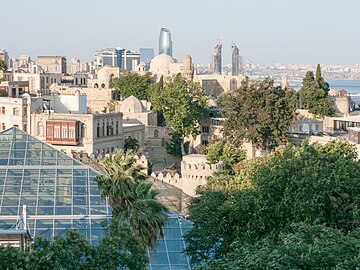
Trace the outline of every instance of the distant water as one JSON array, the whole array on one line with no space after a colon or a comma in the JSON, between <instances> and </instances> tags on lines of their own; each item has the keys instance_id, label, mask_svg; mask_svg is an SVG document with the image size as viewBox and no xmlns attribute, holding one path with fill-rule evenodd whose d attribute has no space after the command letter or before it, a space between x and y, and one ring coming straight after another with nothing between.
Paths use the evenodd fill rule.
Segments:
<instances>
[{"instance_id":1,"label":"distant water","mask_svg":"<svg viewBox=\"0 0 360 270\"><path fill-rule=\"evenodd\" d=\"M354 95L355 94L357 96L351 96L352 100L358 104L360 104L360 80L326 80L329 84L331 89L334 89L339 90L343 89L348 91L350 95ZM295 81L289 81L290 87L294 88L295 90L299 90L301 87L301 83L303 82Z\"/></svg>"}]
</instances>

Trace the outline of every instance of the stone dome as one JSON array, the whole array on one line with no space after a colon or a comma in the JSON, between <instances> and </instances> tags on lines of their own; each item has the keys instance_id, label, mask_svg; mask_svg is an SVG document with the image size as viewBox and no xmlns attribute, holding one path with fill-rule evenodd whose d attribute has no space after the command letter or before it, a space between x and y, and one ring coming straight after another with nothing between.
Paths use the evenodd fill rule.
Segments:
<instances>
[{"instance_id":1,"label":"stone dome","mask_svg":"<svg viewBox=\"0 0 360 270\"><path fill-rule=\"evenodd\" d=\"M170 56L164 53L153 58L151 62L150 63L150 72L152 72L154 74L169 74L171 64L175 63L174 59Z\"/></svg>"}]
</instances>

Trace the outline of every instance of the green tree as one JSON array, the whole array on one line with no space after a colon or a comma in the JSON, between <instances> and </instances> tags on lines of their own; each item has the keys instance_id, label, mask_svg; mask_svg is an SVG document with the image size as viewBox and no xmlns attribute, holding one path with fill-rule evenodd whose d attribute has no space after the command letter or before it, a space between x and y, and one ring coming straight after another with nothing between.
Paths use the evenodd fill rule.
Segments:
<instances>
[{"instance_id":1,"label":"green tree","mask_svg":"<svg viewBox=\"0 0 360 270\"><path fill-rule=\"evenodd\" d=\"M316 81L318 85L326 94L326 96L327 96L329 89L330 91L330 86L324 79L321 74L321 69L320 64L317 65L316 74Z\"/></svg>"},{"instance_id":2,"label":"green tree","mask_svg":"<svg viewBox=\"0 0 360 270\"><path fill-rule=\"evenodd\" d=\"M29 269L33 270L52 269L58 270L65 269L72 269L76 270L89 269L125 269L136 270L145 269L148 262L145 247L142 246L131 228L127 225L113 220L107 230L106 236L101 238L98 245L91 245L89 241L75 230L67 230L66 235L57 237L52 242L39 236L35 241L30 252L22 255L19 253L17 258L12 258L11 262L21 261L25 257L26 266L22 268L8 268L11 269ZM0 269L7 269L6 267Z\"/></svg>"},{"instance_id":3,"label":"green tree","mask_svg":"<svg viewBox=\"0 0 360 270\"><path fill-rule=\"evenodd\" d=\"M162 112L166 122L174 131L182 136L182 155L186 154L183 147L184 138L191 135L194 137L199 134L199 124L207 112L207 99L205 91L201 87L199 83L188 81L179 74L160 85L158 91L153 91L150 99L153 107L153 110L157 112Z\"/></svg>"},{"instance_id":4,"label":"green tree","mask_svg":"<svg viewBox=\"0 0 360 270\"><path fill-rule=\"evenodd\" d=\"M327 227L323 225L315 225L293 224L288 233L282 233L277 237L268 236L259 242L243 244L239 243L234 243L234 251L228 254L225 259L214 260L199 269L206 270L215 270L219 269L226 270L238 270L242 269L253 270L264 270L268 269L281 270L287 269L291 270L310 269L326 270L331 269L350 269L357 270L360 266L360 254L358 247L360 243L360 239L358 233L349 235L337 229Z\"/></svg>"},{"instance_id":5,"label":"green tree","mask_svg":"<svg viewBox=\"0 0 360 270\"><path fill-rule=\"evenodd\" d=\"M246 153L244 149L236 147L230 143L226 142L218 141L212 141L207 147L207 161L211 164L217 163L221 161L223 166L223 172L233 174L234 172L233 166L246 159Z\"/></svg>"},{"instance_id":6,"label":"green tree","mask_svg":"<svg viewBox=\"0 0 360 270\"><path fill-rule=\"evenodd\" d=\"M7 66L4 60L0 59L0 70L6 71L7 70Z\"/></svg>"},{"instance_id":7,"label":"green tree","mask_svg":"<svg viewBox=\"0 0 360 270\"><path fill-rule=\"evenodd\" d=\"M135 96L137 98L141 100L148 100L148 94L150 87L152 84L150 76L150 72L144 75L140 75L134 72L127 73L121 74L119 78L113 79L110 86L116 89L122 98L127 98L131 96Z\"/></svg>"},{"instance_id":8,"label":"green tree","mask_svg":"<svg viewBox=\"0 0 360 270\"><path fill-rule=\"evenodd\" d=\"M243 83L239 89L233 92L224 95L221 100L222 114L226 119L224 129L224 133L228 140L234 145L239 146L245 141L252 142L256 147L267 150L273 149L280 144L284 144L287 140L287 132L288 128L295 118L296 102L296 95L294 90L288 89L284 90L279 86L274 86L274 81L268 78L263 81L257 82L253 84Z\"/></svg>"},{"instance_id":9,"label":"green tree","mask_svg":"<svg viewBox=\"0 0 360 270\"><path fill-rule=\"evenodd\" d=\"M148 262L148 259L145 248L140 243L131 227L123 223L113 220L108 229L106 237L100 239L99 244L96 249L97 253L96 260L97 269L105 270L110 269L121 269L140 270L145 269Z\"/></svg>"},{"instance_id":10,"label":"green tree","mask_svg":"<svg viewBox=\"0 0 360 270\"><path fill-rule=\"evenodd\" d=\"M95 247L91 245L87 239L79 234L76 230L67 230L65 237L56 237L53 242L41 237L37 238L33 246L33 250L29 255L29 269L79 269L88 269L95 268L95 259L96 251Z\"/></svg>"},{"instance_id":11,"label":"green tree","mask_svg":"<svg viewBox=\"0 0 360 270\"><path fill-rule=\"evenodd\" d=\"M308 71L305 76L303 80L303 85L299 92L300 105L302 109L303 108L307 109L312 113L316 115L322 116L326 115L329 116L334 115L335 111L332 105L332 101L328 97L329 85L324 80L321 75L320 66L319 64L316 73L316 79L312 71Z\"/></svg>"},{"instance_id":12,"label":"green tree","mask_svg":"<svg viewBox=\"0 0 360 270\"><path fill-rule=\"evenodd\" d=\"M276 236L281 232L287 233L291 228L291 224L301 222L307 225L315 225L320 224L346 232L356 230L360 225L359 197L360 187L358 172L360 165L353 147L346 142L336 141L326 145L304 143L300 148L289 145L285 146L264 158L246 162L241 170L234 176L215 175L209 179L206 186L198 190L198 196L191 201L189 208L190 218L193 222L193 229L185 236L188 243L187 251L192 257L193 262L199 262L206 261L212 258L220 259L233 250L235 241L241 244L255 243L268 236Z\"/></svg>"},{"instance_id":13,"label":"green tree","mask_svg":"<svg viewBox=\"0 0 360 270\"><path fill-rule=\"evenodd\" d=\"M124 140L124 151L130 150L135 151L137 151L139 148L139 143L137 139L135 138L129 137Z\"/></svg>"},{"instance_id":14,"label":"green tree","mask_svg":"<svg viewBox=\"0 0 360 270\"><path fill-rule=\"evenodd\" d=\"M168 154L172 155L176 157L181 157L183 156L182 149L182 145L183 139L181 134L176 132L175 132L171 134L171 137L169 142L166 142L165 146ZM189 149L189 142L185 142L184 145L184 150L185 154L187 154Z\"/></svg>"},{"instance_id":15,"label":"green tree","mask_svg":"<svg viewBox=\"0 0 360 270\"><path fill-rule=\"evenodd\" d=\"M163 228L167 220L166 207L156 200L157 193L151 189L152 185L143 181L147 178L141 171L141 166L137 165L134 157L134 153L130 151L117 151L114 154L107 156L101 164L107 174L96 178L103 198L108 198L110 206L113 208L113 218L120 222L130 225L142 245L154 248L156 239L163 234Z\"/></svg>"},{"instance_id":16,"label":"green tree","mask_svg":"<svg viewBox=\"0 0 360 270\"><path fill-rule=\"evenodd\" d=\"M27 260L26 253L23 252L18 248L8 246L4 246L0 245L0 269L8 269L15 270L26 269L27 264Z\"/></svg>"}]
</instances>

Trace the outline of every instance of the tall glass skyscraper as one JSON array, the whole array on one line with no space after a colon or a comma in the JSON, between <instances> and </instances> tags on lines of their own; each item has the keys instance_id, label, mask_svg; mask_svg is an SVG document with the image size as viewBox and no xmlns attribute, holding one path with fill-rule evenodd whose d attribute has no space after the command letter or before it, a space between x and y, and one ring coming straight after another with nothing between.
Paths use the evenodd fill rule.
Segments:
<instances>
[{"instance_id":1,"label":"tall glass skyscraper","mask_svg":"<svg viewBox=\"0 0 360 270\"><path fill-rule=\"evenodd\" d=\"M222 43L221 45L220 43L216 45L214 49L213 62L213 72L217 74L221 74L222 72Z\"/></svg>"},{"instance_id":2,"label":"tall glass skyscraper","mask_svg":"<svg viewBox=\"0 0 360 270\"><path fill-rule=\"evenodd\" d=\"M232 51L232 75L235 76L239 75L240 73L240 59L239 50L237 46L236 46L234 42L231 47Z\"/></svg>"},{"instance_id":3,"label":"tall glass skyscraper","mask_svg":"<svg viewBox=\"0 0 360 270\"><path fill-rule=\"evenodd\" d=\"M172 46L171 33L169 29L165 28L161 28L159 39L159 55L163 53L167 54L172 57Z\"/></svg>"}]
</instances>

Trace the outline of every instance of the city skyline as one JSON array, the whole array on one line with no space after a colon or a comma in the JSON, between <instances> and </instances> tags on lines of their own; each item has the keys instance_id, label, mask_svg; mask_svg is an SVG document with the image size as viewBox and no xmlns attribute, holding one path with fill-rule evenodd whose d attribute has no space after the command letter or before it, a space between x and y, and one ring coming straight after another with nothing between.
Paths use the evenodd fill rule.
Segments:
<instances>
[{"instance_id":1,"label":"city skyline","mask_svg":"<svg viewBox=\"0 0 360 270\"><path fill-rule=\"evenodd\" d=\"M282 0L267 1L263 0L249 1L238 1L230 0L220 3L213 1L202 1L192 2L185 0L175 6L168 5L166 1L160 0L155 4L145 1L137 1L138 7L128 0L120 2L109 0L100 5L96 0L71 2L67 0L49 6L48 2L41 0L35 2L20 0L7 3L6 7L10 12L4 12L2 16L5 26L2 31L3 38L0 45L8 51L11 57L17 57L22 54L29 54L34 58L38 55L64 55L68 58L77 57L85 61L91 61L96 50L100 48L115 47L119 46L132 50L138 50L142 47L158 48L158 32L164 26L172 32L173 56L180 59L186 54L193 55L194 63L203 64L210 63L213 49L219 39L223 45L223 65L231 64L231 43L236 43L244 60L262 64L284 63L311 64L317 63L328 64L353 64L360 63L360 56L356 55L360 41L357 35L357 12L360 4L354 0L347 1L347 5L334 0L329 1L321 0L315 2L308 0L297 2ZM108 11L99 13L102 8ZM136 12L136 17L132 11Z\"/></svg>"}]
</instances>

